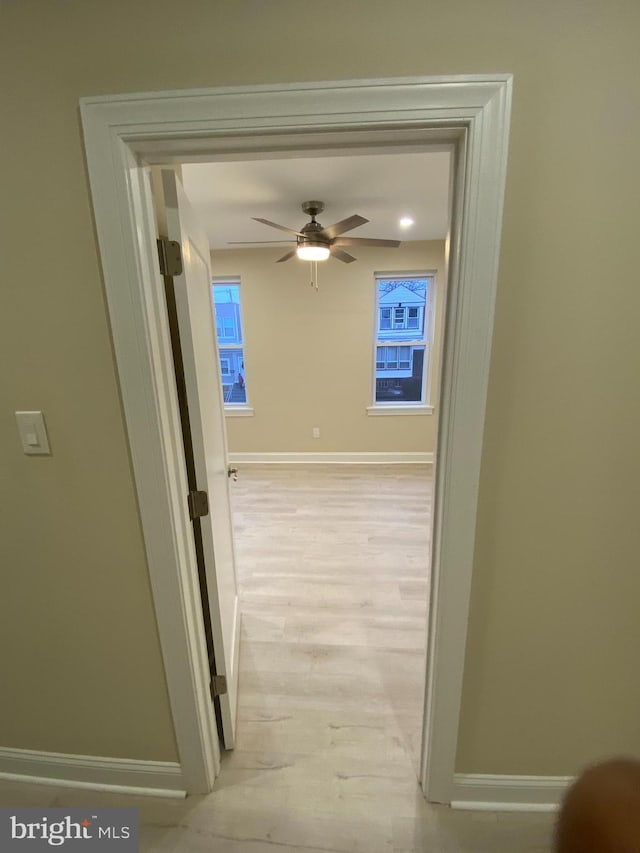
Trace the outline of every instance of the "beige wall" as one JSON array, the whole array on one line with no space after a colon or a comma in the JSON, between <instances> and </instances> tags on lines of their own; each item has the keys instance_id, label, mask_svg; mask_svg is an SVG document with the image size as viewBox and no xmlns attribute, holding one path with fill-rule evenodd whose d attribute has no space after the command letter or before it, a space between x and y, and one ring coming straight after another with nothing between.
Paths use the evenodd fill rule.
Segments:
<instances>
[{"instance_id":1,"label":"beige wall","mask_svg":"<svg viewBox=\"0 0 640 853\"><path fill-rule=\"evenodd\" d=\"M431 0L326 0L310 31L301 28L300 5L292 0L186 0L182 4L147 0L2 0L0 30L2 145L2 282L0 296L2 594L0 598L1 738L6 746L165 759L175 752L111 348L84 164L78 105L80 95L201 86L429 74L514 72L515 78L510 160L480 498L480 508L458 767L463 772L571 774L584 760L613 751L640 751L640 681L637 676L640 526L637 522L640 335L638 145L640 122L638 103L640 4L635 0ZM22 407L45 410L54 455L49 460L22 456L12 412Z\"/></svg>"},{"instance_id":2,"label":"beige wall","mask_svg":"<svg viewBox=\"0 0 640 853\"><path fill-rule=\"evenodd\" d=\"M434 451L436 415L414 416L368 416L366 408L372 404L373 334L375 298L374 273L384 271L436 271L436 341L432 369L430 402L435 405L438 387L438 345L444 299L444 242L406 242L397 250L362 248L357 251L358 261L348 265L333 260L318 265L319 291L310 287L310 266L295 259L285 264L274 263L283 253L282 248L213 251L212 270L214 275L240 275L245 336L245 356L250 402L256 412L253 417L227 417L229 450L247 452L383 452ZM312 439L313 426L320 427L320 439Z\"/></svg>"}]
</instances>

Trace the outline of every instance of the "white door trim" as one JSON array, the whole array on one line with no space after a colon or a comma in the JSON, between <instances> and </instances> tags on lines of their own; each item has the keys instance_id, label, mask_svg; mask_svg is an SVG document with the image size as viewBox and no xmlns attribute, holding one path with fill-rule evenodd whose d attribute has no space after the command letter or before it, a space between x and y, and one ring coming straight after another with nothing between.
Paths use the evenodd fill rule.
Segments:
<instances>
[{"instance_id":1,"label":"white door trim","mask_svg":"<svg viewBox=\"0 0 640 853\"><path fill-rule=\"evenodd\" d=\"M156 265L154 226L147 163L212 159L212 154L238 159L270 151L326 150L330 147L441 143L457 147L456 181L449 263L449 290L436 472L431 614L428 653L422 784L428 800L451 803L453 786L475 532L476 512L506 167L511 93L511 75L346 81L118 95L82 99L81 104L88 167L109 312L156 613L183 777L188 792L209 791L218 768L218 745L208 695L208 681L195 558L186 503L186 482L162 283Z\"/></svg>"}]
</instances>

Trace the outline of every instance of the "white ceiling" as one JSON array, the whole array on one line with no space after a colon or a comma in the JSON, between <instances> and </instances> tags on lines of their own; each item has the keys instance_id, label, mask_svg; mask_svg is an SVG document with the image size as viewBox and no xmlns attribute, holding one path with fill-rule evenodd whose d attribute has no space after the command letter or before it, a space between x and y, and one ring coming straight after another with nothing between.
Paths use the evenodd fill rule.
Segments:
<instances>
[{"instance_id":1,"label":"white ceiling","mask_svg":"<svg viewBox=\"0 0 640 853\"><path fill-rule=\"evenodd\" d=\"M450 155L446 152L431 152L355 154L319 157L292 157L234 162L221 162L183 165L182 170L185 189L207 231L212 248L231 248L229 241L278 241L286 244L287 234L253 221L250 217L261 217L298 230L310 219L301 211L301 202L312 199L324 201L326 210L316 218L325 227L357 212L371 221L344 236L409 240L444 239L448 229ZM410 228L400 228L399 218L407 215L414 217L415 225Z\"/></svg>"}]
</instances>

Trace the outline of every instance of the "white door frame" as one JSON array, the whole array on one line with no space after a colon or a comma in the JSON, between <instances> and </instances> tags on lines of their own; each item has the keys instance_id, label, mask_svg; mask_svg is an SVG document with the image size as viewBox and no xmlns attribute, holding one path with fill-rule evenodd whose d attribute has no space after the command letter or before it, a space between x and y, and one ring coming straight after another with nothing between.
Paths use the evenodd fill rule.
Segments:
<instances>
[{"instance_id":1,"label":"white door frame","mask_svg":"<svg viewBox=\"0 0 640 853\"><path fill-rule=\"evenodd\" d=\"M456 154L456 176L449 258L448 295L435 483L433 551L421 784L428 800L448 803L452 798L473 560L477 502L507 156L512 75L477 76L345 81L117 95L82 99L81 108L90 181L114 345L160 639L184 785L188 793L209 791L219 767L219 751L208 689L208 674L194 548L186 501L187 486L162 281L157 264L148 164L261 156L268 152L305 151L407 144L453 144Z\"/></svg>"}]
</instances>

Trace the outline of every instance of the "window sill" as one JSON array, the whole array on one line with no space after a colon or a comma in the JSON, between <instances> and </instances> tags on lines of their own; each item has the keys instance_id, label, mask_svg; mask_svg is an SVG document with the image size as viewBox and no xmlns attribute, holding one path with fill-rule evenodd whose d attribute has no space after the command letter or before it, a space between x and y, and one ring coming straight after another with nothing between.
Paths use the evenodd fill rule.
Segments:
<instances>
[{"instance_id":1,"label":"window sill","mask_svg":"<svg viewBox=\"0 0 640 853\"><path fill-rule=\"evenodd\" d=\"M380 404L367 407L367 414L370 416L425 415L432 415L434 412L434 407L430 405L420 404L409 404L401 405L391 404L389 405Z\"/></svg>"},{"instance_id":2,"label":"window sill","mask_svg":"<svg viewBox=\"0 0 640 853\"><path fill-rule=\"evenodd\" d=\"M224 406L224 413L226 417L246 417L254 415L254 408L247 406Z\"/></svg>"}]
</instances>

